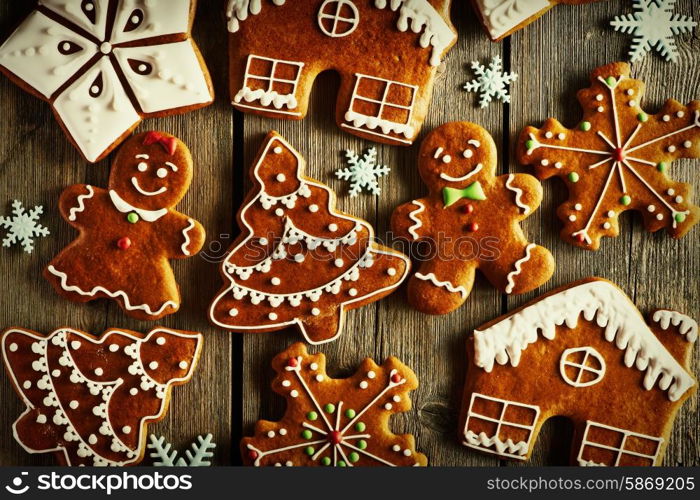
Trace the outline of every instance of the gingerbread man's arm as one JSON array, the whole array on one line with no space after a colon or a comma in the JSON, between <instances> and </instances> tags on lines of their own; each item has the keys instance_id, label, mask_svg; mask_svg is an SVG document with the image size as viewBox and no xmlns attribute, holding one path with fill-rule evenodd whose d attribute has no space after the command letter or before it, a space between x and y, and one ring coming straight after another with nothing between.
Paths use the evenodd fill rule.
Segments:
<instances>
[{"instance_id":1,"label":"gingerbread man's arm","mask_svg":"<svg viewBox=\"0 0 700 500\"><path fill-rule=\"evenodd\" d=\"M427 213L431 210L430 200L426 198L422 198L404 204L396 208L393 213L391 219L391 226L395 238L402 238L411 241L416 241L428 237L431 233L431 229L430 218Z\"/></svg>"},{"instance_id":2,"label":"gingerbread man's arm","mask_svg":"<svg viewBox=\"0 0 700 500\"><path fill-rule=\"evenodd\" d=\"M70 186L61 193L59 200L59 210L65 220L67 220L70 224L76 226L79 222L83 224L90 221L94 218L96 211L89 209L90 201L104 194L104 190L88 185L79 184Z\"/></svg>"},{"instance_id":3,"label":"gingerbread man's arm","mask_svg":"<svg viewBox=\"0 0 700 500\"><path fill-rule=\"evenodd\" d=\"M162 244L169 258L180 259L190 257L199 253L205 242L206 234L204 229L200 223L194 219L175 211L171 211L164 219L162 223L166 224L168 229L162 234Z\"/></svg>"},{"instance_id":4,"label":"gingerbread man's arm","mask_svg":"<svg viewBox=\"0 0 700 500\"><path fill-rule=\"evenodd\" d=\"M541 202L543 194L542 187L539 181L533 176L526 174L509 174L504 176L499 176L499 182L503 182L503 186L507 191L507 195L511 204L507 203L501 207L503 214L514 214L517 220L523 220L538 208Z\"/></svg>"}]
</instances>

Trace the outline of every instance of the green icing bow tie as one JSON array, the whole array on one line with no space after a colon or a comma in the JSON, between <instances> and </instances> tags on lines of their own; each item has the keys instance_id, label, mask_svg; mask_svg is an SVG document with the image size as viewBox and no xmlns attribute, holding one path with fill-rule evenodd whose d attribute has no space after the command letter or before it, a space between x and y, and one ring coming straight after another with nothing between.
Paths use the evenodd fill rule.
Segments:
<instances>
[{"instance_id":1,"label":"green icing bow tie","mask_svg":"<svg viewBox=\"0 0 700 500\"><path fill-rule=\"evenodd\" d=\"M474 200L486 200L486 197L480 183L477 181L463 189L457 189L449 187L445 187L442 191L443 195L444 207L446 208L464 198Z\"/></svg>"}]
</instances>

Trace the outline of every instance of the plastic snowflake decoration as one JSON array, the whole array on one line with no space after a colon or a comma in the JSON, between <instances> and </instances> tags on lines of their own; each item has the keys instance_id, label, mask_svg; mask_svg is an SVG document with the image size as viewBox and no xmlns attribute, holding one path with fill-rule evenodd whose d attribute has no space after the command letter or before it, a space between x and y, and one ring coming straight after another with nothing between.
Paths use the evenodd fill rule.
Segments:
<instances>
[{"instance_id":1,"label":"plastic snowflake decoration","mask_svg":"<svg viewBox=\"0 0 700 500\"><path fill-rule=\"evenodd\" d=\"M381 191L377 181L378 178L386 175L390 172L390 168L384 165L377 165L377 150L373 146L360 158L353 150L345 150L346 157L350 167L336 171L336 176L342 180L348 180L351 184L351 188L349 193L351 197L357 196L364 188L371 193L375 195L380 195Z\"/></svg>"},{"instance_id":2,"label":"plastic snowflake decoration","mask_svg":"<svg viewBox=\"0 0 700 500\"><path fill-rule=\"evenodd\" d=\"M510 103L510 96L506 86L516 80L518 75L514 73L503 72L502 61L499 56L495 56L489 64L488 68L482 65L477 61L472 61L471 67L478 77L464 85L464 89L470 92L478 92L480 95L479 103L481 108L487 107L492 101L494 97L505 103Z\"/></svg>"},{"instance_id":3,"label":"plastic snowflake decoration","mask_svg":"<svg viewBox=\"0 0 700 500\"><path fill-rule=\"evenodd\" d=\"M54 111L68 134L86 159L91 162L100 160L119 144L141 121L143 116L154 114L160 116L188 108L201 107L212 102L206 68L198 57L195 45L189 36L193 0L150 0L146 1L102 0L40 0L38 6L0 47L0 68L15 80L19 80L52 105Z\"/></svg>"},{"instance_id":4,"label":"plastic snowflake decoration","mask_svg":"<svg viewBox=\"0 0 700 500\"><path fill-rule=\"evenodd\" d=\"M635 13L615 17L611 22L616 31L634 35L633 42L629 53L632 63L641 60L645 54L654 48L668 61L676 62L678 58L678 53L673 36L684 33L690 33L697 24L688 16L672 13L677 0L634 0Z\"/></svg>"},{"instance_id":5,"label":"plastic snowflake decoration","mask_svg":"<svg viewBox=\"0 0 700 500\"><path fill-rule=\"evenodd\" d=\"M47 228L38 223L39 218L43 211L43 206L38 206L34 207L27 213L21 201L15 200L12 205L13 208L11 217L0 217L0 224L3 228L8 229L8 233L3 241L3 247L9 247L13 244L17 243L21 244L25 252L31 254L34 247L34 239L38 237L44 237L50 234Z\"/></svg>"},{"instance_id":6,"label":"plastic snowflake decoration","mask_svg":"<svg viewBox=\"0 0 700 500\"><path fill-rule=\"evenodd\" d=\"M213 436L209 433L205 437L197 436L197 442L191 443L192 451L186 450L184 455L188 458L178 457L177 451L170 451L172 447L171 443L166 443L164 437L157 438L154 434L149 437L148 449L153 450L150 454L151 458L159 459L152 464L155 466L201 467L206 466L211 466L209 459L213 457L213 451L217 445L213 441Z\"/></svg>"}]
</instances>

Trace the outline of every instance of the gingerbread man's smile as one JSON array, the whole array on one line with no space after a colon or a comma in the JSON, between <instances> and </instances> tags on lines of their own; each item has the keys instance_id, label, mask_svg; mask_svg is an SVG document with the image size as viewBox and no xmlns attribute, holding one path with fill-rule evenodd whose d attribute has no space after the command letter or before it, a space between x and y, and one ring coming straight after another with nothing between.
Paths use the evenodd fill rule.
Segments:
<instances>
[{"instance_id":1,"label":"gingerbread man's smile","mask_svg":"<svg viewBox=\"0 0 700 500\"><path fill-rule=\"evenodd\" d=\"M168 189L165 185L154 191L149 191L145 189L140 185L137 176L131 176L131 183L139 194L150 197L159 195L165 193ZM167 168L161 167L156 172L157 177L161 179L165 179L169 173ZM144 173L149 169L148 162L142 161L137 164L137 171ZM165 165L170 168L176 173L178 170L177 166L170 162L165 162ZM149 160L149 155L137 155L135 159L144 160Z\"/></svg>"}]
</instances>

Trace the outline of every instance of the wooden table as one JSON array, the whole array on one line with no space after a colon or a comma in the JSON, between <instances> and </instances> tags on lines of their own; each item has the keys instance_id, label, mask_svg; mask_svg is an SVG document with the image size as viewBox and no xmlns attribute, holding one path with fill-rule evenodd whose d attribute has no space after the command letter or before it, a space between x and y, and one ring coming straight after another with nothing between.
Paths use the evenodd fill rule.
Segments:
<instances>
[{"instance_id":1,"label":"wooden table","mask_svg":"<svg viewBox=\"0 0 700 500\"><path fill-rule=\"evenodd\" d=\"M392 167L391 174L381 180L382 196L347 197L347 185L333 174L344 162L342 151L348 148L361 151L374 144L340 132L333 119L338 78L324 73L316 84L307 120L286 122L239 114L228 104L226 40L223 0L202 0L198 9L194 32L211 71L218 97L214 106L183 116L145 121L139 130L162 129L181 137L192 150L196 166L194 183L179 209L201 221L208 232L207 255L173 263L184 296L181 312L160 322L164 326L204 332L204 353L192 383L174 390L172 406L164 421L148 428L183 449L198 433L213 433L218 444L216 464L239 464L238 440L251 432L255 419L282 417L283 401L268 388L273 376L270 358L300 337L294 330L271 334L231 334L211 327L206 320L207 305L221 284L217 266L210 261L219 259L237 231L233 217L248 187L247 171L266 131L279 130L308 160L308 175L330 184L339 194L338 208L368 220L384 236L393 207L425 193L415 168L418 143L409 149L378 145L380 161ZM379 302L348 314L345 330L338 340L322 347L336 376L350 374L363 357L397 356L416 371L422 386L412 394L414 410L394 418L394 428L415 434L420 450L428 455L432 465L510 465L458 445L457 419L466 364L465 342L471 329L554 287L594 274L611 279L627 291L642 311L668 306L700 319L700 292L696 273L700 255L700 228L696 228L680 241L643 231L639 216L623 217L621 237L604 239L600 252L586 252L563 243L558 236L560 225L554 210L567 197L563 184L556 180L544 183L544 204L523 224L530 239L549 248L558 262L555 276L537 292L506 298L480 277L466 305L450 315L431 318L407 307L404 289ZM473 120L491 132L500 148L500 173L528 171L513 161L513 143L522 127L555 116L568 126L577 123L581 112L574 98L577 90L587 86L589 72L597 66L626 58L631 39L610 29L609 19L631 9L631 2L613 0L579 7L557 6L537 22L501 43L491 43L465 0L455 2L451 16L460 36L436 83L432 105L422 134L447 121ZM38 241L34 253L27 255L17 248L0 249L0 276L6 284L0 296L0 326L22 326L47 333L60 326L71 326L98 334L112 325L146 331L153 325L128 319L114 303L102 301L81 306L60 299L41 276L42 267L76 235L57 213L57 198L66 186L77 183L106 186L110 162L88 166L68 143L47 106L0 77L0 100L3 118L0 129L0 212L9 212L11 200L19 199L29 206L44 205L51 236ZM647 82L646 109L652 112L671 96L684 103L700 97L700 31L676 38L681 56L678 64L667 63L654 54L633 65L633 75ZM494 55L502 56L506 68L520 75L511 87L512 106L495 103L483 110L477 107L475 96L460 89L473 76L467 65L473 60L484 62ZM51 455L27 455L12 438L11 424L24 409L5 376L0 377L0 465L53 464ZM666 456L666 465L699 465L699 416L697 395L682 407ZM571 428L563 418L548 422L537 442L531 464L566 464ZM27 2L1 2L0 31L7 33L32 7ZM673 177L700 187L698 161L680 160L674 164ZM676 11L700 20L700 4L695 0L678 0ZM699 366L696 348L694 363L696 374Z\"/></svg>"}]
</instances>

